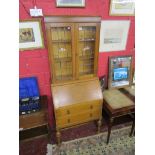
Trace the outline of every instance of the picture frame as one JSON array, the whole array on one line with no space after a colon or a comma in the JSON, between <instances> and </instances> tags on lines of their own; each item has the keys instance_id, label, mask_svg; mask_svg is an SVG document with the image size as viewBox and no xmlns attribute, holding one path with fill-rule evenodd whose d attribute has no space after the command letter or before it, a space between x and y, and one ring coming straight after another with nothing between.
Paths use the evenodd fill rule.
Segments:
<instances>
[{"instance_id":1,"label":"picture frame","mask_svg":"<svg viewBox=\"0 0 155 155\"><path fill-rule=\"evenodd\" d=\"M31 20L20 20L19 25L19 49L20 51L29 50L37 49L41 48L40 49L44 48L43 34L41 26L41 19L33 19Z\"/></svg>"},{"instance_id":2,"label":"picture frame","mask_svg":"<svg viewBox=\"0 0 155 155\"><path fill-rule=\"evenodd\" d=\"M109 11L110 16L134 16L135 12L135 0L111 0L110 3L110 13Z\"/></svg>"},{"instance_id":3,"label":"picture frame","mask_svg":"<svg viewBox=\"0 0 155 155\"><path fill-rule=\"evenodd\" d=\"M100 43L99 52L109 52L118 51L122 51L126 49L127 39L128 41L128 35L130 24L130 20L105 20L101 21L100 40Z\"/></svg>"},{"instance_id":4,"label":"picture frame","mask_svg":"<svg viewBox=\"0 0 155 155\"><path fill-rule=\"evenodd\" d=\"M135 70L133 70L132 83L134 86L135 84Z\"/></svg>"},{"instance_id":5,"label":"picture frame","mask_svg":"<svg viewBox=\"0 0 155 155\"><path fill-rule=\"evenodd\" d=\"M85 0L73 0L75 1L71 0L56 0L56 7L85 7Z\"/></svg>"},{"instance_id":6,"label":"picture frame","mask_svg":"<svg viewBox=\"0 0 155 155\"><path fill-rule=\"evenodd\" d=\"M108 85L108 89L119 88L123 88L127 86L130 86L132 83L132 56L118 56L116 57L109 57L109 68Z\"/></svg>"}]
</instances>

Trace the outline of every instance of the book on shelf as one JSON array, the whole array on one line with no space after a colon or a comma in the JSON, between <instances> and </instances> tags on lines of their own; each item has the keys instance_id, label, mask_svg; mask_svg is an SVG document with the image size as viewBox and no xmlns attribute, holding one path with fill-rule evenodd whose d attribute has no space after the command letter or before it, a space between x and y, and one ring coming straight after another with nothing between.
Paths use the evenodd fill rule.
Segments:
<instances>
[{"instance_id":1,"label":"book on shelf","mask_svg":"<svg viewBox=\"0 0 155 155\"><path fill-rule=\"evenodd\" d=\"M64 40L68 41L69 39L68 35L68 31L65 27L64 34Z\"/></svg>"},{"instance_id":2,"label":"book on shelf","mask_svg":"<svg viewBox=\"0 0 155 155\"><path fill-rule=\"evenodd\" d=\"M62 34L61 30L62 32L61 28L57 28L58 35L58 39L59 41L63 39L62 38L61 32Z\"/></svg>"},{"instance_id":3,"label":"book on shelf","mask_svg":"<svg viewBox=\"0 0 155 155\"><path fill-rule=\"evenodd\" d=\"M71 45L69 44L66 45L67 49L67 57L71 57L72 56L71 49Z\"/></svg>"},{"instance_id":4,"label":"book on shelf","mask_svg":"<svg viewBox=\"0 0 155 155\"><path fill-rule=\"evenodd\" d=\"M85 28L84 35L84 39L86 39L87 41L89 33L87 28Z\"/></svg>"},{"instance_id":5,"label":"book on shelf","mask_svg":"<svg viewBox=\"0 0 155 155\"><path fill-rule=\"evenodd\" d=\"M65 40L65 36L64 31L65 33L65 28L61 28L61 40Z\"/></svg>"},{"instance_id":6,"label":"book on shelf","mask_svg":"<svg viewBox=\"0 0 155 155\"><path fill-rule=\"evenodd\" d=\"M53 48L54 58L59 58L58 45L57 44L53 44Z\"/></svg>"},{"instance_id":7,"label":"book on shelf","mask_svg":"<svg viewBox=\"0 0 155 155\"><path fill-rule=\"evenodd\" d=\"M60 76L61 75L61 71L60 62L56 62L58 63L55 63L56 72L56 76Z\"/></svg>"},{"instance_id":8,"label":"book on shelf","mask_svg":"<svg viewBox=\"0 0 155 155\"><path fill-rule=\"evenodd\" d=\"M84 31L81 26L80 28L79 26L79 40L82 40L84 37Z\"/></svg>"},{"instance_id":9,"label":"book on shelf","mask_svg":"<svg viewBox=\"0 0 155 155\"><path fill-rule=\"evenodd\" d=\"M68 63L69 65L68 69L69 67L69 75L72 75L72 63L71 62Z\"/></svg>"},{"instance_id":10,"label":"book on shelf","mask_svg":"<svg viewBox=\"0 0 155 155\"><path fill-rule=\"evenodd\" d=\"M52 33L51 31L52 36L52 40L55 40L55 28L52 28Z\"/></svg>"},{"instance_id":11,"label":"book on shelf","mask_svg":"<svg viewBox=\"0 0 155 155\"><path fill-rule=\"evenodd\" d=\"M53 28L52 31L52 40L54 41L58 40L58 32L57 28Z\"/></svg>"},{"instance_id":12,"label":"book on shelf","mask_svg":"<svg viewBox=\"0 0 155 155\"><path fill-rule=\"evenodd\" d=\"M92 31L92 37L95 41L96 37L96 28L93 28Z\"/></svg>"},{"instance_id":13,"label":"book on shelf","mask_svg":"<svg viewBox=\"0 0 155 155\"><path fill-rule=\"evenodd\" d=\"M83 54L84 46L84 42L80 42L79 45L79 56L82 56Z\"/></svg>"},{"instance_id":14,"label":"book on shelf","mask_svg":"<svg viewBox=\"0 0 155 155\"><path fill-rule=\"evenodd\" d=\"M67 32L67 40L70 41L71 39L71 31L69 30L65 31Z\"/></svg>"}]
</instances>

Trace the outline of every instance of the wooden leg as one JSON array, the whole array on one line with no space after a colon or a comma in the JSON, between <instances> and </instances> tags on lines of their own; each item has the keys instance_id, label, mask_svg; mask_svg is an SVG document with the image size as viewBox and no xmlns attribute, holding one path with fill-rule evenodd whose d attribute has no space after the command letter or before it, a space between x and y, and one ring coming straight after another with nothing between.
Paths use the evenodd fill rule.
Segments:
<instances>
[{"instance_id":1,"label":"wooden leg","mask_svg":"<svg viewBox=\"0 0 155 155\"><path fill-rule=\"evenodd\" d=\"M111 130L113 124L114 118L111 118L109 119L108 130L107 143L108 145L109 141L111 132Z\"/></svg>"},{"instance_id":2,"label":"wooden leg","mask_svg":"<svg viewBox=\"0 0 155 155\"><path fill-rule=\"evenodd\" d=\"M47 124L48 136L48 142L51 143L51 131L49 125L50 124Z\"/></svg>"},{"instance_id":3,"label":"wooden leg","mask_svg":"<svg viewBox=\"0 0 155 155\"><path fill-rule=\"evenodd\" d=\"M100 132L102 121L102 119L99 119L97 123L98 125L98 129L97 133L101 133Z\"/></svg>"},{"instance_id":4,"label":"wooden leg","mask_svg":"<svg viewBox=\"0 0 155 155\"><path fill-rule=\"evenodd\" d=\"M130 136L134 135L133 134L133 132L135 128L135 120L133 120L132 128L131 129Z\"/></svg>"},{"instance_id":5,"label":"wooden leg","mask_svg":"<svg viewBox=\"0 0 155 155\"><path fill-rule=\"evenodd\" d=\"M60 130L57 130L56 134L58 147L59 145L60 147L61 141L61 135Z\"/></svg>"}]
</instances>

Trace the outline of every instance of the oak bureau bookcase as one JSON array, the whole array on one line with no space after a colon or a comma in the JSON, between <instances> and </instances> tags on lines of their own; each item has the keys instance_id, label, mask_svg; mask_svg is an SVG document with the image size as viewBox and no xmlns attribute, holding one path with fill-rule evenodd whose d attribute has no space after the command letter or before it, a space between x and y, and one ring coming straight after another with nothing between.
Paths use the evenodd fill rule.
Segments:
<instances>
[{"instance_id":1,"label":"oak bureau bookcase","mask_svg":"<svg viewBox=\"0 0 155 155\"><path fill-rule=\"evenodd\" d=\"M89 121L98 120L98 133L100 130L102 115L102 102L103 98L99 82L97 75L98 63L99 40L100 28L100 17L93 17L55 16L48 16L44 18L45 23L47 40L49 57L51 73L52 80L51 81L51 87L54 107L57 135L57 140L59 145L61 140L61 135L60 131L65 128L70 127L84 123Z\"/></svg>"}]
</instances>

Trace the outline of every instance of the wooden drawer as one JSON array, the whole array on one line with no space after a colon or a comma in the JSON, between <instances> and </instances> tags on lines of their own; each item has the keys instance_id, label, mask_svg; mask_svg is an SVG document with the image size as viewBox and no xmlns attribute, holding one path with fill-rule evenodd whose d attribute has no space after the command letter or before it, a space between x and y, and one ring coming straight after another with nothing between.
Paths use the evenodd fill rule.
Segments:
<instances>
[{"instance_id":1,"label":"wooden drawer","mask_svg":"<svg viewBox=\"0 0 155 155\"><path fill-rule=\"evenodd\" d=\"M42 112L37 112L35 113L29 114L21 116L20 116L19 120L20 128L23 128L23 130L26 129L32 128L37 126L41 126L42 125L47 124L47 117L46 113Z\"/></svg>"},{"instance_id":2,"label":"wooden drawer","mask_svg":"<svg viewBox=\"0 0 155 155\"><path fill-rule=\"evenodd\" d=\"M57 128L63 128L68 127L74 125L81 124L79 123L84 123L91 120L96 120L100 118L101 116L101 109L96 109L92 110L86 111L82 113L77 112L79 113L76 115L68 115L64 117L62 117L56 118L56 124Z\"/></svg>"},{"instance_id":3,"label":"wooden drawer","mask_svg":"<svg viewBox=\"0 0 155 155\"><path fill-rule=\"evenodd\" d=\"M101 109L102 107L102 103L101 105L100 101L95 101L87 103L82 103L71 105L73 106L68 106L61 108L55 110L56 117L63 117L69 115L73 115L81 113L85 111L97 109Z\"/></svg>"}]
</instances>

